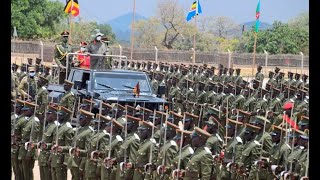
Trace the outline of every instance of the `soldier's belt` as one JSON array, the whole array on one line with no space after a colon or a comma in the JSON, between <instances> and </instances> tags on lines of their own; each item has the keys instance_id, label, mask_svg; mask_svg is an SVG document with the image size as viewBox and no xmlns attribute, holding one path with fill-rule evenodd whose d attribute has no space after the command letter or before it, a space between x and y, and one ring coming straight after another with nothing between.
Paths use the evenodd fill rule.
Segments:
<instances>
[{"instance_id":1,"label":"soldier's belt","mask_svg":"<svg viewBox=\"0 0 320 180\"><path fill-rule=\"evenodd\" d=\"M199 174L195 172L192 172L186 171L185 177L195 178L199 178Z\"/></svg>"}]
</instances>

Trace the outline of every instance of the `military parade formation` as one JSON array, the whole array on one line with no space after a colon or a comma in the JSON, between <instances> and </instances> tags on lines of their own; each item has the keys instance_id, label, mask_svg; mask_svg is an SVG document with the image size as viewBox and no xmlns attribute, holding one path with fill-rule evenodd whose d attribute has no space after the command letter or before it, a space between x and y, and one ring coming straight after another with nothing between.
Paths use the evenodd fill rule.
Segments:
<instances>
[{"instance_id":1,"label":"military parade formation","mask_svg":"<svg viewBox=\"0 0 320 180\"><path fill-rule=\"evenodd\" d=\"M91 66L107 68L143 71L149 75L152 90L155 95L160 86L166 86L165 93L162 97L169 102L170 106L157 110L144 108L143 103L138 103L134 106L118 103L111 103L105 100L96 102L93 97L81 98L71 91L74 83L65 79L66 75L62 75L63 71L55 71L66 67L66 53L72 52L64 40L65 46L56 45L55 57L58 67L44 66L38 57L34 65L32 59L28 59L28 63L20 66L12 63L11 86L12 107L11 118L11 162L13 174L17 180L34 180L33 169L39 168L40 180L66 180L68 169L71 173L71 180L118 180L167 179L240 180L244 179L265 180L308 179L309 157L309 86L308 75L288 72L286 77L278 66L265 77L262 72L262 67L258 65L255 76L251 80L241 77L241 69L227 68L220 64L216 67L207 65L181 64L115 60L91 59ZM49 96L48 85L54 83L64 84L65 93L58 103L53 103ZM106 54L107 45L89 44L87 52ZM71 118L77 118L77 126L71 126ZM96 32L95 40L100 41L102 35ZM63 31L62 36L67 37L67 33ZM39 167L34 167L37 159Z\"/></svg>"}]
</instances>

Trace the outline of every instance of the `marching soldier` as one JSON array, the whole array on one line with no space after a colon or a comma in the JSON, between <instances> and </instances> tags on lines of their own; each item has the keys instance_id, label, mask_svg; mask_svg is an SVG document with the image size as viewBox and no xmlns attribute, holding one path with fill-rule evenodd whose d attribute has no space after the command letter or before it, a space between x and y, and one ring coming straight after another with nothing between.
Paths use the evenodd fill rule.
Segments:
<instances>
[{"instance_id":1,"label":"marching soldier","mask_svg":"<svg viewBox=\"0 0 320 180\"><path fill-rule=\"evenodd\" d=\"M281 69L277 67L275 67L274 77L278 83L279 79L278 80L280 74L281 73L279 73Z\"/></svg>"},{"instance_id":2,"label":"marching soldier","mask_svg":"<svg viewBox=\"0 0 320 180\"><path fill-rule=\"evenodd\" d=\"M37 96L36 94L37 100L37 105L40 107L38 108L36 113L38 118L42 121L44 117L44 113L45 109L48 104L48 95L49 93L46 87L48 80L45 78L41 76L40 76L38 81L37 84L38 89L37 90Z\"/></svg>"},{"instance_id":3,"label":"marching soldier","mask_svg":"<svg viewBox=\"0 0 320 180\"><path fill-rule=\"evenodd\" d=\"M60 106L57 113L58 117L57 118L59 124L56 129L53 133L53 139L49 161L50 166L51 168L51 172L52 180L67 180L67 164L69 157L69 150L71 147L72 140L74 136L74 133L71 125L69 121L73 112L67 108Z\"/></svg>"},{"instance_id":4,"label":"marching soldier","mask_svg":"<svg viewBox=\"0 0 320 180\"><path fill-rule=\"evenodd\" d=\"M56 107L52 106L48 106L48 109L46 113L46 119L47 123L48 123L43 131L42 138L38 143L38 147L40 151L38 158L38 162L40 173L40 179L43 180L50 180L52 179L50 166L49 161L50 154L50 150L53 144L52 143L54 138L55 138L53 134L56 129L58 125L57 118L57 113L58 109Z\"/></svg>"},{"instance_id":5,"label":"marching soldier","mask_svg":"<svg viewBox=\"0 0 320 180\"><path fill-rule=\"evenodd\" d=\"M79 125L78 129L76 129L77 133L75 135L73 139L72 145L74 146L69 149L70 155L68 161L68 167L71 171L72 179L84 179L84 174L87 152L86 147L86 143L88 143L87 139L89 139L94 130L93 129L90 125L91 121L94 117L94 114L87 111L81 109L80 112L79 121Z\"/></svg>"},{"instance_id":6,"label":"marching soldier","mask_svg":"<svg viewBox=\"0 0 320 180\"><path fill-rule=\"evenodd\" d=\"M54 55L54 59L59 68L59 78L58 83L61 84L63 83L67 76L66 71L66 66L70 67L70 65L72 61L72 56L69 56L69 64L67 64L66 56L67 54L72 52L72 48L71 44L68 43L69 32L65 31L61 33L61 38L62 42L56 45L55 44Z\"/></svg>"},{"instance_id":7,"label":"marching soldier","mask_svg":"<svg viewBox=\"0 0 320 180\"><path fill-rule=\"evenodd\" d=\"M127 134L127 139L121 144L120 149L121 154L126 152L126 157L124 157L124 161L120 163L119 164L117 170L117 180L123 179L127 180L128 179L132 179L133 177L134 171L132 168L132 163L136 161L136 158L138 154L138 150L140 146L140 138L136 132L140 122L141 122L141 119L127 115L126 118L127 127L127 131L128 135Z\"/></svg>"},{"instance_id":8,"label":"marching soldier","mask_svg":"<svg viewBox=\"0 0 320 180\"><path fill-rule=\"evenodd\" d=\"M53 78L51 74L50 73L50 69L52 69L48 66L44 66L44 73L42 75L46 80L47 78L48 83L51 83L49 84L53 83Z\"/></svg>"},{"instance_id":9,"label":"marching soldier","mask_svg":"<svg viewBox=\"0 0 320 180\"><path fill-rule=\"evenodd\" d=\"M25 102L24 107L20 110L22 110L25 116L25 121L26 121L22 131L21 138L21 145L19 149L19 154L18 159L23 161L21 162L22 169L23 179L33 179L33 171L35 160L37 157L36 146L39 130L40 123L39 119L35 116L35 113L37 105L33 103L27 102Z\"/></svg>"},{"instance_id":10,"label":"marching soldier","mask_svg":"<svg viewBox=\"0 0 320 180\"><path fill-rule=\"evenodd\" d=\"M20 68L20 72L21 71L19 74L19 81L21 81L27 74L27 65L24 63L23 62Z\"/></svg>"},{"instance_id":11,"label":"marching soldier","mask_svg":"<svg viewBox=\"0 0 320 180\"><path fill-rule=\"evenodd\" d=\"M11 152L11 162L16 180L23 180L22 167L21 168L22 161L20 157L20 159L18 158L19 154L20 148L24 148L24 144L21 141L23 131L23 127L24 127L26 122L24 113L23 113L22 109L24 106L25 102L19 99L16 99L15 110L15 114L13 113L11 117L12 123L13 135L12 133Z\"/></svg>"},{"instance_id":12,"label":"marching soldier","mask_svg":"<svg viewBox=\"0 0 320 180\"><path fill-rule=\"evenodd\" d=\"M36 94L36 82L34 78L35 76L35 71L34 67L29 67L29 74L22 79L18 87L18 90L20 94L23 98L24 99L33 99Z\"/></svg>"},{"instance_id":13,"label":"marching soldier","mask_svg":"<svg viewBox=\"0 0 320 180\"><path fill-rule=\"evenodd\" d=\"M236 77L235 75L233 83L236 85L241 85L243 82L242 76L240 74L241 70L242 69L238 68L236 70Z\"/></svg>"},{"instance_id":14,"label":"marching soldier","mask_svg":"<svg viewBox=\"0 0 320 180\"><path fill-rule=\"evenodd\" d=\"M267 85L268 84L273 87L276 87L277 85L277 81L275 77L274 76L274 72L270 71L269 72L269 80L267 81Z\"/></svg>"},{"instance_id":15,"label":"marching soldier","mask_svg":"<svg viewBox=\"0 0 320 180\"><path fill-rule=\"evenodd\" d=\"M86 139L87 158L86 161L84 171L85 171L84 175L86 180L93 180L100 179L101 177L101 170L102 162L101 155L105 148L107 141L108 143L109 137L109 133L105 130L106 122L110 122L111 118L103 115L97 114L95 119L93 120L95 124L94 131L91 137ZM99 133L98 131L99 128Z\"/></svg>"},{"instance_id":16,"label":"marching soldier","mask_svg":"<svg viewBox=\"0 0 320 180\"><path fill-rule=\"evenodd\" d=\"M184 175L184 179L188 180L197 179L209 180L211 176L213 165L213 158L212 153L208 147L206 146L206 142L207 140L211 135L207 132L197 127L196 127L192 135L191 145L195 148L194 152L191 156L189 161L185 166Z\"/></svg>"},{"instance_id":17,"label":"marching soldier","mask_svg":"<svg viewBox=\"0 0 320 180\"><path fill-rule=\"evenodd\" d=\"M138 133L141 142L136 159L133 163L132 169L134 167L134 171L133 180L150 179L151 179L150 171L152 167L150 167L149 163L154 163L156 156L157 151L155 145L156 145L156 141L152 138L152 129L153 129L157 128L150 122L142 121L142 123L140 127L138 127Z\"/></svg>"},{"instance_id":18,"label":"marching soldier","mask_svg":"<svg viewBox=\"0 0 320 180\"><path fill-rule=\"evenodd\" d=\"M258 65L257 70L257 72L255 76L255 79L259 81L263 82L264 76L262 72L261 73L262 67L263 66Z\"/></svg>"},{"instance_id":19,"label":"marching soldier","mask_svg":"<svg viewBox=\"0 0 320 180\"><path fill-rule=\"evenodd\" d=\"M174 158L178 152L179 150L179 145L173 139L173 138L176 134L176 130L180 128L174 124L167 121L165 123L165 129L163 134L163 139L165 139L165 141L158 154L158 157L155 164L157 167L155 175L156 179L169 179L172 169L171 170L171 165L173 162Z\"/></svg>"},{"instance_id":20,"label":"marching soldier","mask_svg":"<svg viewBox=\"0 0 320 180\"><path fill-rule=\"evenodd\" d=\"M104 151L105 158L104 159L101 166L101 179L103 180L116 179L117 169L118 162L123 159L123 155L120 150L120 147L123 142L123 136L122 138L121 134L123 131L124 126L118 121L114 119L111 120L113 121L108 122L106 127L106 131L110 134L109 140L106 144Z\"/></svg>"},{"instance_id":21,"label":"marching soldier","mask_svg":"<svg viewBox=\"0 0 320 180\"><path fill-rule=\"evenodd\" d=\"M71 110L72 110L72 109L74 105L75 99L75 95L71 90L71 89L74 84L73 82L66 80L64 80L65 84L64 82L64 88L65 92L61 99L59 103L59 106L63 106Z\"/></svg>"},{"instance_id":22,"label":"marching soldier","mask_svg":"<svg viewBox=\"0 0 320 180\"><path fill-rule=\"evenodd\" d=\"M158 73L156 72L155 71L154 78L151 82L152 92L155 94L157 94L158 87L159 85L159 80L160 82L159 78L160 80Z\"/></svg>"}]
</instances>

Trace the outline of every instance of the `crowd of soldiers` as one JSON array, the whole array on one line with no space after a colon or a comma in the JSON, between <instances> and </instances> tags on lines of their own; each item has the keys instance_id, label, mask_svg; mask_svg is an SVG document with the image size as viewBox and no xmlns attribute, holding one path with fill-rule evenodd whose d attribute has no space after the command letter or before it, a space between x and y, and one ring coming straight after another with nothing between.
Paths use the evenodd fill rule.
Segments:
<instances>
[{"instance_id":1,"label":"crowd of soldiers","mask_svg":"<svg viewBox=\"0 0 320 180\"><path fill-rule=\"evenodd\" d=\"M34 160L38 160L41 180L67 180L67 169L71 172L72 179L104 179L108 180L119 179L217 179L221 180L234 179L308 179L309 155L309 108L308 104L309 94L308 75L288 72L288 80L277 66L274 72L269 72L269 78L265 86L261 66L257 66L257 73L252 80L241 78L241 69L232 69L219 65L217 69L204 64L200 66L191 65L129 61L127 65L124 61L114 61L113 68L143 71L149 75L152 90L156 95L160 86L166 86L165 98L170 104L170 108L152 110L145 108L142 103L136 106L104 101L95 102L92 98L80 98L71 91L74 83L64 79L64 93L59 103L53 103L48 94L47 85L54 81L53 71L37 62L34 66L31 59L26 66L22 65L18 73L18 65L12 65L12 113L11 117L12 131L11 162L15 179L22 180L33 179ZM77 119L77 126L71 126L71 119Z\"/></svg>"}]
</instances>

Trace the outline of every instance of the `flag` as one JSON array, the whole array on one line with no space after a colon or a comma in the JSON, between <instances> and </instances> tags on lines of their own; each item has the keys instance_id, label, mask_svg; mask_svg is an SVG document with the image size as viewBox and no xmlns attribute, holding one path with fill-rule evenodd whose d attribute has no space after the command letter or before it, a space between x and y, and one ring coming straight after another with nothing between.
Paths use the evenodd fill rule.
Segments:
<instances>
[{"instance_id":1,"label":"flag","mask_svg":"<svg viewBox=\"0 0 320 180\"><path fill-rule=\"evenodd\" d=\"M66 5L64 9L64 13L65 12L69 14L70 13L75 17L79 15L79 9L80 11L78 0L69 0Z\"/></svg>"},{"instance_id":2,"label":"flag","mask_svg":"<svg viewBox=\"0 0 320 180\"><path fill-rule=\"evenodd\" d=\"M133 94L134 93L136 97L139 97L140 92L140 88L139 81L134 88L133 90Z\"/></svg>"},{"instance_id":3,"label":"flag","mask_svg":"<svg viewBox=\"0 0 320 180\"><path fill-rule=\"evenodd\" d=\"M189 13L187 15L186 20L189 21L195 16L201 14L202 12L201 6L199 1L201 0L196 0L196 2L195 0L191 6Z\"/></svg>"},{"instance_id":4,"label":"flag","mask_svg":"<svg viewBox=\"0 0 320 180\"><path fill-rule=\"evenodd\" d=\"M258 0L258 4L256 10L256 21L255 28L255 32L258 32L260 23L259 17L260 19L260 0Z\"/></svg>"}]
</instances>

